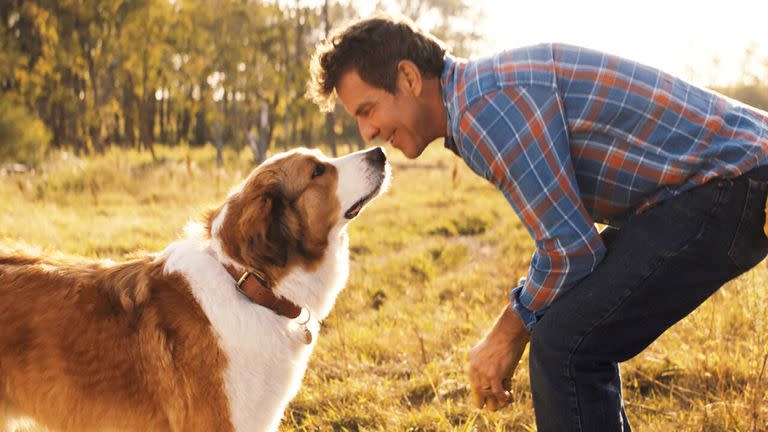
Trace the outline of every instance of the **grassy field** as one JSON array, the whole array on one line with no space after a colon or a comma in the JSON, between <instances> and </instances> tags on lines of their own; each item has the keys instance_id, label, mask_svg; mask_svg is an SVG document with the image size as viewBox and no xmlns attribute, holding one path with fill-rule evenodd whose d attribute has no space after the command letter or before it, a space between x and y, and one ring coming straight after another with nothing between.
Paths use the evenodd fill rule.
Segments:
<instances>
[{"instance_id":1,"label":"grassy field","mask_svg":"<svg viewBox=\"0 0 768 432\"><path fill-rule=\"evenodd\" d=\"M513 405L496 413L482 412L470 407L464 370L467 353L503 307L509 287L526 272L533 243L502 195L437 144L419 160L410 162L390 150L394 177L391 189L350 226L352 264L350 281L324 325L302 389L284 416L281 431L348 430L474 431L496 430L535 431L525 355L513 383ZM144 251L157 251L179 236L185 223L216 203L252 168L248 153L225 153L225 169L216 169L213 149L158 148L159 162L153 162L148 154L116 150L90 160L57 153L36 173L0 177L0 245L38 246L45 252L120 259ZM764 261L753 271L731 283L636 358L622 365L629 418L635 431L768 431L768 266Z\"/></svg>"}]
</instances>

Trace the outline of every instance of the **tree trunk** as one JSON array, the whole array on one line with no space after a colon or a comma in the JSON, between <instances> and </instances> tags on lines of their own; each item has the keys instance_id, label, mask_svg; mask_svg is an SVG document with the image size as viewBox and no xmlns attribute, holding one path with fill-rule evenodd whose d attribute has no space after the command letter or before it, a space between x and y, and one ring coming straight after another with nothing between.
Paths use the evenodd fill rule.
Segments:
<instances>
[{"instance_id":1,"label":"tree trunk","mask_svg":"<svg viewBox=\"0 0 768 432\"><path fill-rule=\"evenodd\" d=\"M52 131L52 143L54 147L58 148L62 147L66 134L66 117L63 105L61 102L57 102L52 108L52 122L53 126Z\"/></svg>"},{"instance_id":2,"label":"tree trunk","mask_svg":"<svg viewBox=\"0 0 768 432\"><path fill-rule=\"evenodd\" d=\"M150 151L153 160L156 160L156 156L153 145L154 143L154 133L153 135L156 108L155 104L154 95L150 95L143 98L139 109L140 135L141 144L143 149Z\"/></svg>"},{"instance_id":3,"label":"tree trunk","mask_svg":"<svg viewBox=\"0 0 768 432\"><path fill-rule=\"evenodd\" d=\"M263 101L260 108L259 119L257 123L257 133L255 134L249 131L248 138L249 145L254 156L254 160L256 164L260 164L265 160L268 148L269 141L268 141L269 115L269 107L266 101Z\"/></svg>"},{"instance_id":4,"label":"tree trunk","mask_svg":"<svg viewBox=\"0 0 768 432\"><path fill-rule=\"evenodd\" d=\"M90 136L93 149L98 153L104 153L104 146L101 135L102 130L101 105L99 90L99 81L96 67L91 48L91 38L87 23L80 25L80 23L76 23L76 28L81 44L81 48L86 61L87 67L88 79L83 81L86 86L90 84L91 96L91 106L89 111L85 100L86 110L91 112L85 112L87 125L84 131Z\"/></svg>"},{"instance_id":5,"label":"tree trunk","mask_svg":"<svg viewBox=\"0 0 768 432\"><path fill-rule=\"evenodd\" d=\"M182 104L181 108L178 114L179 118L177 121L177 142L180 142L181 140L188 141L192 116L190 106L194 103L192 86L190 84L190 89L185 100Z\"/></svg>"},{"instance_id":6,"label":"tree trunk","mask_svg":"<svg viewBox=\"0 0 768 432\"><path fill-rule=\"evenodd\" d=\"M123 84L123 92L122 105L124 124L124 143L127 143L130 148L136 147L135 122L137 102L134 91L132 78L130 74L127 74L125 81Z\"/></svg>"},{"instance_id":7,"label":"tree trunk","mask_svg":"<svg viewBox=\"0 0 768 432\"><path fill-rule=\"evenodd\" d=\"M199 146L204 145L208 138L206 122L205 121L205 107L201 106L199 110L195 114L195 120L194 137L193 144Z\"/></svg>"},{"instance_id":8,"label":"tree trunk","mask_svg":"<svg viewBox=\"0 0 768 432\"><path fill-rule=\"evenodd\" d=\"M177 142L179 142L183 139L184 140L188 140L189 135L189 131L191 123L191 113L189 107L185 106L182 112L179 114L181 118L178 122L179 125L177 131Z\"/></svg>"},{"instance_id":9,"label":"tree trunk","mask_svg":"<svg viewBox=\"0 0 768 432\"><path fill-rule=\"evenodd\" d=\"M164 91L161 87L161 99L158 103L159 107L158 114L159 125L160 131L160 139L161 143L167 143L166 124L166 100L164 96Z\"/></svg>"},{"instance_id":10,"label":"tree trunk","mask_svg":"<svg viewBox=\"0 0 768 432\"><path fill-rule=\"evenodd\" d=\"M312 148L315 146L313 138L314 124L314 117L310 114L306 116L306 123L304 124L304 128L302 134L302 141L307 147Z\"/></svg>"},{"instance_id":11,"label":"tree trunk","mask_svg":"<svg viewBox=\"0 0 768 432\"><path fill-rule=\"evenodd\" d=\"M217 152L216 153L216 162L217 168L221 168L223 164L223 136L221 121L220 119L216 120L215 127L215 135L214 139Z\"/></svg>"},{"instance_id":12,"label":"tree trunk","mask_svg":"<svg viewBox=\"0 0 768 432\"><path fill-rule=\"evenodd\" d=\"M163 136L163 143L170 143L169 135L172 135L171 130L171 123L173 106L170 94L169 92L168 96L165 100L166 106L165 110L166 118L165 122L167 135Z\"/></svg>"},{"instance_id":13,"label":"tree trunk","mask_svg":"<svg viewBox=\"0 0 768 432\"><path fill-rule=\"evenodd\" d=\"M337 151L334 127L335 119L333 112L328 112L325 117L326 135L326 142L330 149L332 156L335 157L337 156Z\"/></svg>"},{"instance_id":14,"label":"tree trunk","mask_svg":"<svg viewBox=\"0 0 768 432\"><path fill-rule=\"evenodd\" d=\"M112 133L110 139L111 143L121 143L122 139L120 131L120 125L121 121L120 117L118 113L114 113L113 116Z\"/></svg>"}]
</instances>

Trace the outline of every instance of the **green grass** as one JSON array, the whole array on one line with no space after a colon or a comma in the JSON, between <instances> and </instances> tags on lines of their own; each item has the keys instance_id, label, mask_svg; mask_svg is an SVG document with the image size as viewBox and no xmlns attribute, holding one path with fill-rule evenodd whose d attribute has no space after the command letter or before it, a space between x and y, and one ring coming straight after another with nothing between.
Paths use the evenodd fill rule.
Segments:
<instances>
[{"instance_id":1,"label":"green grass","mask_svg":"<svg viewBox=\"0 0 768 432\"><path fill-rule=\"evenodd\" d=\"M513 382L514 404L498 412L482 412L470 407L464 370L467 352L484 333L506 302L507 290L526 272L533 245L528 234L499 192L475 175L448 151L435 144L419 161L408 161L390 150L394 176L391 190L349 226L352 263L349 282L324 326L300 393L287 410L281 429L285 431L431 430L535 430L525 354ZM225 169L216 169L213 149L158 148L159 162L153 162L148 154L118 149L89 160L56 154L35 173L0 178L0 244L38 246L47 252L120 259L142 251L156 251L180 235L185 222L223 200L227 192L253 168L248 153L225 153ZM768 431L768 265L764 264L725 287L689 317L674 327L642 354L622 365L629 418L637 431Z\"/></svg>"}]
</instances>

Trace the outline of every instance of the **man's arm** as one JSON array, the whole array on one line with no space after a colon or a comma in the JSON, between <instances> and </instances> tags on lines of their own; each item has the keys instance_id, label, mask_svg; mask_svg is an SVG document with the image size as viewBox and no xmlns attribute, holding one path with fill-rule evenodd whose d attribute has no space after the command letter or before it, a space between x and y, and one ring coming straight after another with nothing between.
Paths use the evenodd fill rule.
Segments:
<instances>
[{"instance_id":1,"label":"man's arm","mask_svg":"<svg viewBox=\"0 0 768 432\"><path fill-rule=\"evenodd\" d=\"M460 120L462 153L472 168L497 186L504 194L537 243L526 281L509 295L511 302L487 336L472 350L469 367L470 381L474 392L482 396L492 396L491 402L486 402L490 408L505 401L497 386L512 376L528 338L521 333L526 328L531 331L548 306L560 295L593 270L602 259L605 249L599 235L580 198L571 157L567 131L562 105L555 89L544 86L531 86L523 88L505 88L485 96L467 109Z\"/></svg>"}]
</instances>

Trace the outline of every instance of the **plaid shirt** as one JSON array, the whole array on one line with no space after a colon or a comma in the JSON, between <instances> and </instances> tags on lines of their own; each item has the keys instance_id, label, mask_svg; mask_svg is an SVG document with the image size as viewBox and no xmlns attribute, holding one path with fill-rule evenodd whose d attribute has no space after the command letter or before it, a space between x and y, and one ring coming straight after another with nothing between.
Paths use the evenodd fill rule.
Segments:
<instances>
[{"instance_id":1,"label":"plaid shirt","mask_svg":"<svg viewBox=\"0 0 768 432\"><path fill-rule=\"evenodd\" d=\"M517 213L535 241L536 248L527 277L509 294L512 305L530 331L555 299L595 269L605 255L605 247L593 222L618 225L627 217L717 177L735 177L759 165L768 164L768 114L697 87L655 69L622 58L572 46L545 44L502 52L489 58L467 61L447 56L441 79L442 95L448 118L446 146L456 152L477 173L498 187Z\"/></svg>"}]
</instances>

